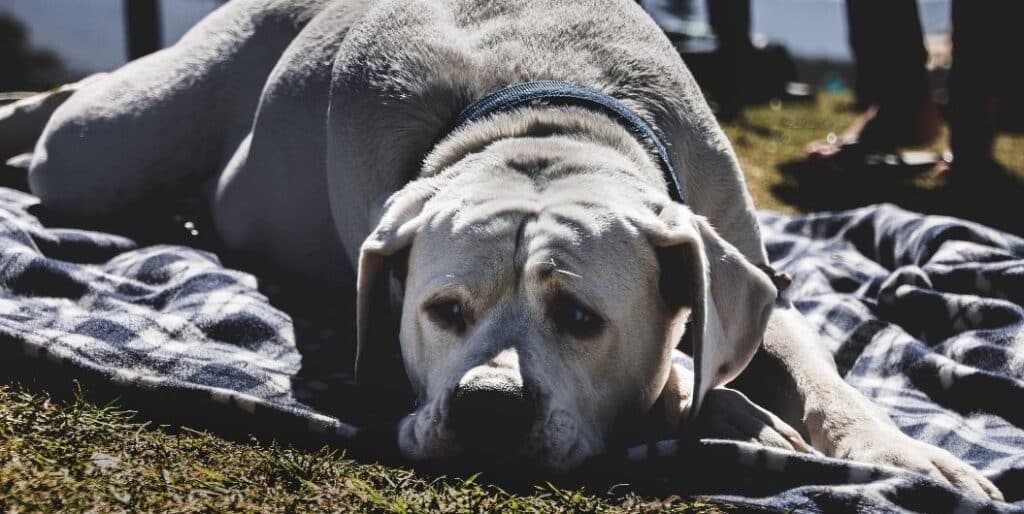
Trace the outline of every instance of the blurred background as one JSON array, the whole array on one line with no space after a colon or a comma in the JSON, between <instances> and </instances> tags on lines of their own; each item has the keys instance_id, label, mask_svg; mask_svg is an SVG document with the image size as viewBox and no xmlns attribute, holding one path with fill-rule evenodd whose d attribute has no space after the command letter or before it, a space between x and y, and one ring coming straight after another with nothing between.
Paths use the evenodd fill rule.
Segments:
<instances>
[{"instance_id":1,"label":"blurred background","mask_svg":"<svg viewBox=\"0 0 1024 514\"><path fill-rule=\"evenodd\" d=\"M77 78L93 72L114 69L128 60L123 0L0 0L0 39L3 43L3 63L20 56L11 55L12 50L29 50L46 54L45 59L35 61L39 74L33 80L54 82ZM819 79L828 72L833 72L848 81L852 69L850 51L846 33L844 0L756 0L752 3L753 30L760 41L781 43L792 54L807 79ZM672 0L648 0L643 5L661 25L671 31L713 36L707 24L707 10L703 1L689 3ZM171 44L200 19L221 4L223 0L164 0L158 2L160 41L165 46ZM949 33L950 0L920 0L921 15L926 32L941 38ZM4 73L6 81L26 80L16 74ZM842 83L830 82L832 88L842 88ZM26 53L19 58L32 60Z\"/></svg>"},{"instance_id":2,"label":"blurred background","mask_svg":"<svg viewBox=\"0 0 1024 514\"><path fill-rule=\"evenodd\" d=\"M858 100L858 81L849 35L848 6L845 0L750 0L749 43L744 41L743 59L731 61L709 19L708 2L720 2L722 18L736 18L737 0L641 0L641 4L666 31L703 88L738 152L757 207L792 213L841 209L881 202L892 202L913 210L964 217L1018 233L1024 233L1024 216L1007 216L1006 207L1024 199L1024 139L1017 133L1024 124L1024 108L1018 94L1003 95L999 108L999 129L992 148L993 164L960 166L954 182L950 175L949 131L941 121L936 135L877 151L838 152L840 158L816 158L815 143L842 151L850 138L850 127L862 122L867 103ZM43 90L93 72L113 69L132 58L171 44L199 20L224 2L215 0L0 0L0 92ZM917 0L917 10L927 51L928 94L944 117L948 117L948 80L952 57L952 0ZM1003 67L1016 66L998 55L987 55ZM1004 55L1020 55L1011 48Z\"/></svg>"}]
</instances>

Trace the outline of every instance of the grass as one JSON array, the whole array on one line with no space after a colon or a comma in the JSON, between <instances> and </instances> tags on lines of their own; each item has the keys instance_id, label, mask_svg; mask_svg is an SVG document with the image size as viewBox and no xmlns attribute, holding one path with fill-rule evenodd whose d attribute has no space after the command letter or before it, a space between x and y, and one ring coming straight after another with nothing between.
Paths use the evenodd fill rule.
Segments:
<instances>
[{"instance_id":1,"label":"grass","mask_svg":"<svg viewBox=\"0 0 1024 514\"><path fill-rule=\"evenodd\" d=\"M230 442L201 431L153 426L137 421L133 415L112 405L97 405L78 396L68 401L55 401L45 394L28 392L15 386L0 386L0 512L28 512L336 512L661 512L696 513L721 511L712 505L675 498L665 500L647 499L628 494L621 496L592 495L580 490L567 490L544 484L530 494L511 494L493 486L475 483L474 479L423 478L408 470L358 463L328 449L306 452L271 444Z\"/></svg>"},{"instance_id":2,"label":"grass","mask_svg":"<svg viewBox=\"0 0 1024 514\"><path fill-rule=\"evenodd\" d=\"M885 202L893 203L918 212L956 216L976 221L1020 235L1024 233L1024 217L1008 215L1007 209L1017 205L1024 196L1024 134L1000 134L995 143L995 157L1004 169L993 173L983 173L979 170L965 170L966 184L949 184L944 176L929 168L898 168L882 166L838 166L828 163L807 161L803 158L807 143L824 138L830 132L840 133L855 117L848 96L819 95L815 102L802 105L769 105L748 109L740 122L724 125L739 158L756 207L792 214L825 210L837 210ZM945 130L939 140L923 149L941 152L946 148L948 134Z\"/></svg>"},{"instance_id":3,"label":"grass","mask_svg":"<svg viewBox=\"0 0 1024 514\"><path fill-rule=\"evenodd\" d=\"M676 497L661 499L569 489L540 484L534 490L515 494L469 479L431 478L408 470L357 462L329 449L311 452L255 441L239 442L183 427L154 426L115 404L104 405L75 394L55 401L44 391L0 384L0 512L109 512L132 511L169 512L470 512L493 511L536 512L718 512L723 507ZM742 162L756 206L792 213L889 201L930 212L943 212L959 192L944 190L942 181L922 173L915 174L841 170L799 163L805 144L831 131L840 131L854 116L843 108L847 99L825 95L812 104L750 108L742 122L725 126ZM999 139L997 156L1010 170L1008 180L1016 185L1024 173L1024 138L1005 136ZM990 213L977 205L991 202L967 201L969 218L981 219ZM1013 187L985 198L1001 198L998 194L1019 194Z\"/></svg>"}]
</instances>

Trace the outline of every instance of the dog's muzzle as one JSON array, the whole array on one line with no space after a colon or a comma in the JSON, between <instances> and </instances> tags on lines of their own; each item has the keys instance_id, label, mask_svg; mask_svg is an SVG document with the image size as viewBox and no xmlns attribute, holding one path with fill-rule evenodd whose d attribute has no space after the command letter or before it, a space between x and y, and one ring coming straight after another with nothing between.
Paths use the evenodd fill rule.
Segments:
<instances>
[{"instance_id":1,"label":"dog's muzzle","mask_svg":"<svg viewBox=\"0 0 1024 514\"><path fill-rule=\"evenodd\" d=\"M502 378L483 378L459 385L452 394L449 410L449 423L456 441L470 452L484 454L513 453L524 444L535 422L537 410L534 396L523 386Z\"/></svg>"}]
</instances>

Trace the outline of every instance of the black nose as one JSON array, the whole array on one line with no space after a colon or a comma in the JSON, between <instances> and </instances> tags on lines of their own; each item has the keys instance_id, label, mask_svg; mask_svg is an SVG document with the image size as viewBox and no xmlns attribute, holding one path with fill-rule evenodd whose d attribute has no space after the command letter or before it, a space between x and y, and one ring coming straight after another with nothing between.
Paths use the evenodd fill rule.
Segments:
<instances>
[{"instance_id":1,"label":"black nose","mask_svg":"<svg viewBox=\"0 0 1024 514\"><path fill-rule=\"evenodd\" d=\"M523 387L506 381L483 380L473 382L457 388L452 398L449 413L451 427L457 440L468 448L490 452L508 451L517 447L523 441L533 425L535 414L534 400Z\"/></svg>"}]
</instances>

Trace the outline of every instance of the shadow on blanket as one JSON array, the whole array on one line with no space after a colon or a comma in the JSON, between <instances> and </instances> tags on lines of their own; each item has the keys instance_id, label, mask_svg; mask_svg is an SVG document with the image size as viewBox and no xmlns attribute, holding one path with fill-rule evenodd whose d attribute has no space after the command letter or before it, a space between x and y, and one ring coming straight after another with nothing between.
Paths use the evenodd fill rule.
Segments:
<instances>
[{"instance_id":1,"label":"shadow on blanket","mask_svg":"<svg viewBox=\"0 0 1024 514\"><path fill-rule=\"evenodd\" d=\"M1024 196L1024 182L1015 171L995 165L966 175L964 181L927 186L920 173L922 168L906 167L858 165L847 163L837 167L835 163L798 160L781 164L779 168L786 180L772 187L773 193L790 204L807 211L846 209L887 202L897 202L903 207L923 213L953 216L974 220L998 229L1024 236L1024 217L1008 215L1007 209L1018 204Z\"/></svg>"},{"instance_id":2,"label":"shadow on blanket","mask_svg":"<svg viewBox=\"0 0 1024 514\"><path fill-rule=\"evenodd\" d=\"M952 218L925 217L884 205L850 211L788 218L766 213L760 216L773 263L797 278L788 293L823 335L847 380L870 397L912 437L939 445L984 471L1015 504L997 504L970 497L915 474L821 457L786 453L728 441L657 441L608 456L581 479L629 483L648 494L701 494L749 507L835 512L877 509L1010 511L1024 509L1024 329L1024 240ZM131 238L99 232L55 227L67 225L46 216L32 196L0 187L0 376L46 384L46 378L79 378L93 389L121 396L148 418L207 427L228 435L255 435L288 440L304 446L343 445L364 458L394 460L393 438L388 433L356 429L372 421L380 400L352 389L349 372L351 307L287 292L222 265L217 256L199 248L209 243L181 220L164 221L166 232L148 225L144 242L169 241L192 245L142 244Z\"/></svg>"}]
</instances>

